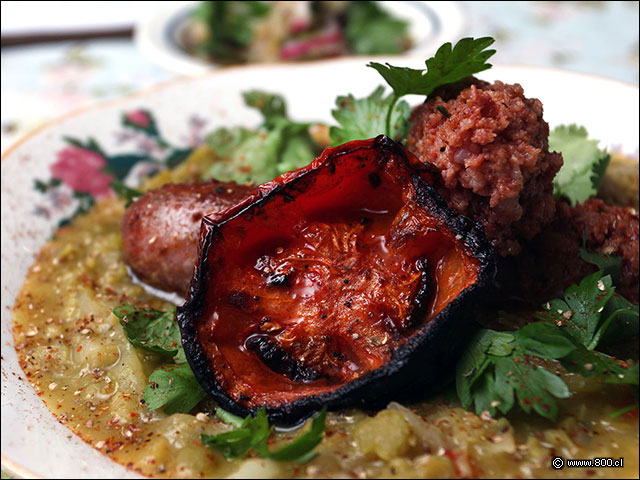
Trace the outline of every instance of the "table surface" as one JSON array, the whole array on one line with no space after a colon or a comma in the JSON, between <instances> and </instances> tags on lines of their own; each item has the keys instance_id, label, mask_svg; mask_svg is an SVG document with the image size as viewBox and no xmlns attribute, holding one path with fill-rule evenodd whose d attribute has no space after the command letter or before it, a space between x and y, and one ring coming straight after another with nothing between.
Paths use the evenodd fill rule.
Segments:
<instances>
[{"instance_id":1,"label":"table surface","mask_svg":"<svg viewBox=\"0 0 640 480\"><path fill-rule=\"evenodd\" d=\"M606 76L638 84L638 2L459 2L466 21L464 35L477 36L492 35L496 40L497 53L493 63L521 63L562 68ZM1 58L1 151L25 134L46 122L78 108L138 91L175 76L152 63L138 50L130 39L78 41L3 48ZM3 25L9 21L3 14Z\"/></svg>"}]
</instances>

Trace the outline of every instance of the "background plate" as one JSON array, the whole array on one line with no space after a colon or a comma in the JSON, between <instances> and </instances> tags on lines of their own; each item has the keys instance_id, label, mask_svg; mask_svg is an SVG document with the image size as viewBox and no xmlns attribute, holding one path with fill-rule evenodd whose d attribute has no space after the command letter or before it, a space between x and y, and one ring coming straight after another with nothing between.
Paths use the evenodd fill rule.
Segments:
<instances>
[{"instance_id":1,"label":"background plate","mask_svg":"<svg viewBox=\"0 0 640 480\"><path fill-rule=\"evenodd\" d=\"M179 33L186 23L192 11L199 2L192 1L188 2L172 2L136 27L135 38L136 44L147 58L158 65L177 74L190 75L198 75L216 67L216 65L190 55L182 49L178 41ZM456 2L410 1L381 1L382 6L398 17L409 22L409 32L414 46L405 54L428 57L443 43L459 39L464 27L464 17L460 8Z\"/></svg>"}]
</instances>

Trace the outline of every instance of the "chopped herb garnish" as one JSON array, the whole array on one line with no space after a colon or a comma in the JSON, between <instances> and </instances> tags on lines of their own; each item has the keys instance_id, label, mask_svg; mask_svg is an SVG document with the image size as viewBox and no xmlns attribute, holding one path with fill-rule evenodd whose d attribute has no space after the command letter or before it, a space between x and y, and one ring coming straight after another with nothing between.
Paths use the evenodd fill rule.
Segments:
<instances>
[{"instance_id":1,"label":"chopped herb garnish","mask_svg":"<svg viewBox=\"0 0 640 480\"><path fill-rule=\"evenodd\" d=\"M445 107L441 106L437 106L436 108L444 117L449 118L450 118L451 114L449 112Z\"/></svg>"},{"instance_id":2,"label":"chopped herb garnish","mask_svg":"<svg viewBox=\"0 0 640 480\"><path fill-rule=\"evenodd\" d=\"M234 430L217 435L201 435L202 442L210 448L222 452L227 459L239 458L247 454L250 450L254 450L259 456L277 461L287 462L306 463L317 455L313 450L321 442L325 428L326 408L321 411L311 422L311 426L309 430L287 444L274 451L268 449L268 441L273 432L273 427L269 425L266 411L263 407L256 412L255 416L250 415L243 419L221 409L216 409L216 415L223 421L236 427Z\"/></svg>"}]
</instances>

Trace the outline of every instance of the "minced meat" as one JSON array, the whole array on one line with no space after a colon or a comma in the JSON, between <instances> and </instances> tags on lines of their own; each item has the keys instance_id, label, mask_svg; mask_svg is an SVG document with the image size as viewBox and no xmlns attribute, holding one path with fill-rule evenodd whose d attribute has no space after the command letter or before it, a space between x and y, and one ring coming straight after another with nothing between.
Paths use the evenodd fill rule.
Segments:
<instances>
[{"instance_id":1,"label":"minced meat","mask_svg":"<svg viewBox=\"0 0 640 480\"><path fill-rule=\"evenodd\" d=\"M638 305L639 261L639 220L637 211L629 207L618 207L606 205L601 199L593 198L573 208L562 200L558 202L554 221L546 227L542 233L529 242L515 261L517 274L517 278L513 285L517 285L517 295L531 300L544 301L553 297L561 296L563 291L572 284L577 283L585 276L597 270L595 266L582 260L579 254L584 241L587 250L622 257L620 278L617 284L617 292L632 302Z\"/></svg>"},{"instance_id":2,"label":"minced meat","mask_svg":"<svg viewBox=\"0 0 640 480\"><path fill-rule=\"evenodd\" d=\"M440 173L439 192L453 209L483 224L487 235L501 256L516 255L521 249L523 241L533 238L554 217L555 207L552 180L562 164L562 154L548 152L549 125L542 119L543 109L540 100L526 98L520 85L510 85L499 82L492 84L472 79L454 88L449 87L435 94L411 114L408 147L420 160L437 168Z\"/></svg>"}]
</instances>

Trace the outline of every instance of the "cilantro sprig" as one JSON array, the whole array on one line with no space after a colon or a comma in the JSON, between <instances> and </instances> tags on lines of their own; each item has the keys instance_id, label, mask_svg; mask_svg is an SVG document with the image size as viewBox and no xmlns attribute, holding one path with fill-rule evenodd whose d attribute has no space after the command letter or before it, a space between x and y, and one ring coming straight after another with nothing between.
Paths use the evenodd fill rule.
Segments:
<instances>
[{"instance_id":1,"label":"cilantro sprig","mask_svg":"<svg viewBox=\"0 0 640 480\"><path fill-rule=\"evenodd\" d=\"M600 270L567 289L563 298L550 300L537 315L541 321L527 325L516 331L502 332L485 329L478 332L456 366L456 390L464 409L474 405L477 413L488 411L494 416L498 410L505 415L516 403L527 413L533 411L546 418L553 420L557 415L558 409L555 398L567 398L571 394L563 380L545 367L549 361L555 360L567 371L605 383L617 383L638 385L638 365L629 365L594 349L615 331L617 338L638 332L638 308L616 294L610 276Z\"/></svg>"},{"instance_id":2,"label":"cilantro sprig","mask_svg":"<svg viewBox=\"0 0 640 480\"><path fill-rule=\"evenodd\" d=\"M549 135L549 149L562 152L564 163L554 179L554 194L558 197L565 197L574 205L583 202L597 193L610 160L610 156L606 151L599 149L597 140L590 139L585 127L573 124L557 126Z\"/></svg>"},{"instance_id":3,"label":"cilantro sprig","mask_svg":"<svg viewBox=\"0 0 640 480\"><path fill-rule=\"evenodd\" d=\"M310 123L296 122L288 118L285 99L279 95L258 90L251 90L242 94L246 105L259 111L263 118L262 124L254 130L243 127L220 127L207 134L206 142L216 154L218 158L204 175L205 179L214 178L224 181L251 182L258 184L269 181L283 173L303 166L320 153L320 149L314 142L309 133Z\"/></svg>"},{"instance_id":4,"label":"cilantro sprig","mask_svg":"<svg viewBox=\"0 0 640 480\"><path fill-rule=\"evenodd\" d=\"M144 389L143 398L148 408L153 410L161 408L168 414L189 412L204 398L205 394L187 362L181 342L180 330L175 319L175 308L165 312L151 309L147 310L125 304L114 308L113 313L118 318L126 337L134 347L158 354L173 360L173 364L167 364L156 370L149 376L149 383Z\"/></svg>"},{"instance_id":5,"label":"cilantro sprig","mask_svg":"<svg viewBox=\"0 0 640 480\"><path fill-rule=\"evenodd\" d=\"M389 137L396 139L405 137L408 130L408 121L410 113L410 108L407 102L403 101L399 102L394 110L390 110L391 104L394 100L392 95L384 96L384 86L378 86L368 97L357 99L352 95L336 97L336 107L331 113L340 126L331 126L330 131L333 146L340 145L351 140L371 138L373 132L387 132ZM393 111L390 126L385 126L386 119L385 115L386 111Z\"/></svg>"},{"instance_id":6,"label":"cilantro sprig","mask_svg":"<svg viewBox=\"0 0 640 480\"><path fill-rule=\"evenodd\" d=\"M467 37L459 40L454 47L449 41L442 45L433 57L426 60L426 70L392 66L388 63L384 65L373 61L367 65L375 69L393 89L391 100L386 115L386 131L388 136L391 132L392 118L395 105L401 97L410 94L424 95L428 96L441 86L457 82L467 77L491 68L491 64L487 63L488 59L495 54L495 50L486 50L495 40L489 36L476 39Z\"/></svg>"},{"instance_id":7,"label":"cilantro sprig","mask_svg":"<svg viewBox=\"0 0 640 480\"><path fill-rule=\"evenodd\" d=\"M216 411L216 415L224 422L234 426L235 430L216 435L201 434L202 442L211 449L222 452L227 459L232 459L242 457L252 450L263 458L267 458L277 461L287 462L306 463L318 454L312 450L322 441L326 420L326 407L311 421L310 429L287 444L274 451L269 450L268 443L275 427L269 425L266 411L263 407L257 411L255 416L249 415L243 419L219 408Z\"/></svg>"}]
</instances>

